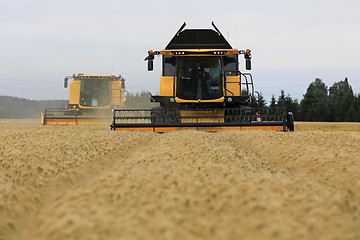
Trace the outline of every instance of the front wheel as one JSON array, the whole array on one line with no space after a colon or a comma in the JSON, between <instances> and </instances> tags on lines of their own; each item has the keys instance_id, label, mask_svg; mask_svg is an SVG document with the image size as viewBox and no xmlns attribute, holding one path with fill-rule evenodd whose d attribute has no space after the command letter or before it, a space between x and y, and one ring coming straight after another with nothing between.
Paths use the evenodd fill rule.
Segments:
<instances>
[{"instance_id":1,"label":"front wheel","mask_svg":"<svg viewBox=\"0 0 360 240\"><path fill-rule=\"evenodd\" d=\"M288 112L287 121L287 127L290 132L294 132L294 117L292 112Z\"/></svg>"}]
</instances>

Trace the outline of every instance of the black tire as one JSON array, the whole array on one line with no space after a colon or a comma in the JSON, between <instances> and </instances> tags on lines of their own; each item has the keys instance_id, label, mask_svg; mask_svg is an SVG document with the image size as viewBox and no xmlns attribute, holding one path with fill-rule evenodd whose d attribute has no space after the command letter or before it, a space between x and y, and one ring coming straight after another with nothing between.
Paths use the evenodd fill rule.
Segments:
<instances>
[{"instance_id":1,"label":"black tire","mask_svg":"<svg viewBox=\"0 0 360 240\"><path fill-rule=\"evenodd\" d=\"M290 132L294 132L294 117L292 112L288 112L287 121L287 127Z\"/></svg>"}]
</instances>

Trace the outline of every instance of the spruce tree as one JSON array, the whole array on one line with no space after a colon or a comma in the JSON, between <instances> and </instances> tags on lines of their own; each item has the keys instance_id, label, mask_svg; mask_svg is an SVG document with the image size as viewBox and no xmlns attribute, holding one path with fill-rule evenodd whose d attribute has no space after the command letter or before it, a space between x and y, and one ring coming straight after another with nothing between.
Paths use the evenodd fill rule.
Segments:
<instances>
[{"instance_id":1,"label":"spruce tree","mask_svg":"<svg viewBox=\"0 0 360 240\"><path fill-rule=\"evenodd\" d=\"M303 99L301 100L300 107L301 115L303 120L308 121L328 121L329 102L327 92L327 87L320 78L316 78L308 87Z\"/></svg>"}]
</instances>

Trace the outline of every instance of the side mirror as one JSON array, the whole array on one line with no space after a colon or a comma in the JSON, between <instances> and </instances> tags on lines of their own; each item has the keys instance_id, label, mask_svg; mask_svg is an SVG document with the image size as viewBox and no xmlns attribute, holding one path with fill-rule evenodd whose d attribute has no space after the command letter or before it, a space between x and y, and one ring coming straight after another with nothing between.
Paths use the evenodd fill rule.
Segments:
<instances>
[{"instance_id":1,"label":"side mirror","mask_svg":"<svg viewBox=\"0 0 360 240\"><path fill-rule=\"evenodd\" d=\"M150 59L148 61L148 71L152 71L153 69L153 61L154 60Z\"/></svg>"},{"instance_id":2,"label":"side mirror","mask_svg":"<svg viewBox=\"0 0 360 240\"><path fill-rule=\"evenodd\" d=\"M67 88L68 86L68 79L69 78L65 77L64 82L64 88Z\"/></svg>"},{"instance_id":3,"label":"side mirror","mask_svg":"<svg viewBox=\"0 0 360 240\"><path fill-rule=\"evenodd\" d=\"M247 59L245 60L246 66L246 70L251 70L251 59Z\"/></svg>"}]
</instances>

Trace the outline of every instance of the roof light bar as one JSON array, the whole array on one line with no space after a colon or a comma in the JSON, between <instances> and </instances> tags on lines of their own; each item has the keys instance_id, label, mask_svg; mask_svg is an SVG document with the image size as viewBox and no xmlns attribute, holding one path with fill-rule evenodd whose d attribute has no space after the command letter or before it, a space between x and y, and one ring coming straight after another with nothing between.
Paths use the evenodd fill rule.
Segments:
<instances>
[{"instance_id":1,"label":"roof light bar","mask_svg":"<svg viewBox=\"0 0 360 240\"><path fill-rule=\"evenodd\" d=\"M227 51L208 51L204 52L192 51L171 51L171 54L176 56L181 55L186 55L201 54L218 55L225 55L229 52Z\"/></svg>"}]
</instances>

